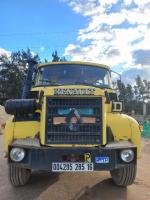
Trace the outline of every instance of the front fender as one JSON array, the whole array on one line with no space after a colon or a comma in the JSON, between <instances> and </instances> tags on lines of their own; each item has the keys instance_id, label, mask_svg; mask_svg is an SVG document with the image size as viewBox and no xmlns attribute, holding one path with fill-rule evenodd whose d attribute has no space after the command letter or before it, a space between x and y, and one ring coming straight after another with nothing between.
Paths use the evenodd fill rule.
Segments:
<instances>
[{"instance_id":1,"label":"front fender","mask_svg":"<svg viewBox=\"0 0 150 200\"><path fill-rule=\"evenodd\" d=\"M137 147L137 154L139 158L141 154L141 135L140 126L137 121L133 118L129 116L127 116L130 123L131 131L131 140Z\"/></svg>"},{"instance_id":2,"label":"front fender","mask_svg":"<svg viewBox=\"0 0 150 200\"><path fill-rule=\"evenodd\" d=\"M130 123L126 115L118 113L108 113L107 116L107 126L110 127L114 137L115 141L124 140L129 140L131 137L131 128Z\"/></svg>"},{"instance_id":3,"label":"front fender","mask_svg":"<svg viewBox=\"0 0 150 200\"><path fill-rule=\"evenodd\" d=\"M139 127L139 125L137 121L131 117L127 115L118 113L108 113L107 118L107 126L110 127L115 141L124 140L129 140L133 142L137 147L137 154L139 158L141 151L141 133Z\"/></svg>"},{"instance_id":4,"label":"front fender","mask_svg":"<svg viewBox=\"0 0 150 200\"><path fill-rule=\"evenodd\" d=\"M4 133L4 150L7 154L8 150L8 146L14 141L12 140L19 139L29 138L33 138L39 133L40 127L39 129L40 123L37 121L20 121L13 122L14 117L10 117L6 123L6 125Z\"/></svg>"}]
</instances>

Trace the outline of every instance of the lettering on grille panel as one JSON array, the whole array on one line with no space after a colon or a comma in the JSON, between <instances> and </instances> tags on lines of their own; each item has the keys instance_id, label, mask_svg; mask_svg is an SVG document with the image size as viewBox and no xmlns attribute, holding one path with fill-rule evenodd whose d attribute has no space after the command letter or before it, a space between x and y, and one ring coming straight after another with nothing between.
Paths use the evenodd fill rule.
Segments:
<instances>
[{"instance_id":1,"label":"lettering on grille panel","mask_svg":"<svg viewBox=\"0 0 150 200\"><path fill-rule=\"evenodd\" d=\"M69 88L65 89L61 88L55 88L54 91L54 95L94 95L95 89L93 88Z\"/></svg>"}]
</instances>

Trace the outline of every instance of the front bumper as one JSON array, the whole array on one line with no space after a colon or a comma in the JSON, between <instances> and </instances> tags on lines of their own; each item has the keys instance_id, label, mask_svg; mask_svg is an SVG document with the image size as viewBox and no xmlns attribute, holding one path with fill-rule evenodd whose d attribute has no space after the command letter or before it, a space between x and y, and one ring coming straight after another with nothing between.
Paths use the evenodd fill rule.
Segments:
<instances>
[{"instance_id":1,"label":"front bumper","mask_svg":"<svg viewBox=\"0 0 150 200\"><path fill-rule=\"evenodd\" d=\"M15 163L17 166L33 170L35 171L40 170L51 171L51 167L53 162L64 162L63 157L65 155L83 155L87 154L90 155L91 161L94 165L94 169L95 171L102 170L112 170L126 166L128 164L122 161L120 157L120 151L124 149L132 149L134 152L135 156L132 162L130 163L135 164L136 164L137 156L137 148L131 143L127 142L126 144L124 143L112 143L112 145L107 145L104 147L73 147L64 147L40 147L25 145L13 144L9 146L9 151L14 147L20 147L25 149L26 153L26 155L22 162L17 163L13 162L10 158L8 159L9 163ZM98 158L107 158L105 163L105 159L102 160L103 162L100 161L99 163Z\"/></svg>"}]
</instances>

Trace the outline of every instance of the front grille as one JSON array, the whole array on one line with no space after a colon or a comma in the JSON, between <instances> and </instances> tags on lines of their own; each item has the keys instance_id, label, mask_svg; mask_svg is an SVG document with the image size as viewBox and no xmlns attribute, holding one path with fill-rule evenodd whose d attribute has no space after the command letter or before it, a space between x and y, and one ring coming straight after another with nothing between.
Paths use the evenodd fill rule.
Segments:
<instances>
[{"instance_id":1,"label":"front grille","mask_svg":"<svg viewBox=\"0 0 150 200\"><path fill-rule=\"evenodd\" d=\"M46 101L46 129L45 142L48 144L101 144L102 140L102 98L98 97L88 98L54 98L48 97ZM81 117L94 117L95 119L95 123L79 123L78 125L78 129L75 131L70 130L69 126L68 126L67 122L63 124L54 124L54 117L60 117L57 110L61 108L65 109L73 109L77 110L82 108L91 109L92 107L93 112L90 116L85 114L80 115L81 119L83 118ZM66 118L67 118L68 114L62 116Z\"/></svg>"}]
</instances>

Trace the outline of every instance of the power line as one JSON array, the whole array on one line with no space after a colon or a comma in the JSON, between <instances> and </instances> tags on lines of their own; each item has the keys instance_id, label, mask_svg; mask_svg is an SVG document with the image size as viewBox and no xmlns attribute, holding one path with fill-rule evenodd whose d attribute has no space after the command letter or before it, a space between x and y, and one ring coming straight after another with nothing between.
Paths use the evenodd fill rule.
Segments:
<instances>
[{"instance_id":1,"label":"power line","mask_svg":"<svg viewBox=\"0 0 150 200\"><path fill-rule=\"evenodd\" d=\"M39 49L43 47L45 49L50 49L51 51L51 49L55 50L56 48L56 50L60 48L64 48L63 49L67 47L67 45L61 45L63 46L58 45L44 46L45 45L37 46L32 46L29 45L25 46L21 46L9 47L9 49L15 48L16 49L28 49L26 48L33 49L41 50ZM15 51L17 50L12 50ZM40 51L43 52L45 51ZM6 47L5 49L7 49Z\"/></svg>"},{"instance_id":2,"label":"power line","mask_svg":"<svg viewBox=\"0 0 150 200\"><path fill-rule=\"evenodd\" d=\"M31 36L32 35L33 36L37 35L36 36L40 35L38 36L43 35L49 35L56 34L54 35L58 34L62 34L63 36L63 34L67 36L68 37L69 36L68 33L78 33L78 31L68 30L64 31L54 31L49 33L43 32L29 33L30 32L26 33L20 33L22 32L18 33L20 32L16 33L8 33L0 34L0 37L5 37L20 36L28 36L26 35Z\"/></svg>"}]
</instances>

